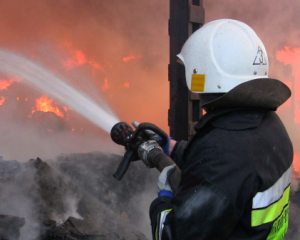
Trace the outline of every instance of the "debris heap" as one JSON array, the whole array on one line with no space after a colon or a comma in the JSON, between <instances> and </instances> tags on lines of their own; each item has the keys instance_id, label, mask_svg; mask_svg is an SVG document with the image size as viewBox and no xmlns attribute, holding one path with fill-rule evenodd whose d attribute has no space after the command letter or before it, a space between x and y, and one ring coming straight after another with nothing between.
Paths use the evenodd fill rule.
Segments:
<instances>
[{"instance_id":1,"label":"debris heap","mask_svg":"<svg viewBox=\"0 0 300 240\"><path fill-rule=\"evenodd\" d=\"M140 204L137 200L142 192L149 187L152 188L156 181L157 174L147 169L140 163L133 163L124 179L120 182L114 179L112 175L121 160L121 156L99 153L88 153L86 154L78 154L62 155L55 161L43 161L38 158L36 160L32 159L25 163L19 163L15 161L6 161L0 159L0 236L0 240L23 240L34 239L39 240L58 239L83 240L87 239L100 240L115 240L119 239L146 240L145 236L135 228L142 221L148 217L141 209Z\"/></svg>"},{"instance_id":2,"label":"debris heap","mask_svg":"<svg viewBox=\"0 0 300 240\"><path fill-rule=\"evenodd\" d=\"M147 240L146 236L136 229L140 229L150 233L150 223L148 217L148 209L151 202L156 197L156 184L158 173L155 169L149 170L140 162L132 163L127 173L120 183L112 176L121 160L122 156L96 152L92 153L86 153L62 155L55 160L43 161L39 158L30 160L24 164L16 161L4 161L0 156L0 240L80 240ZM300 209L299 174L294 174L291 196L289 229L285 240L299 240L300 230ZM143 221L147 231L141 228Z\"/></svg>"}]
</instances>

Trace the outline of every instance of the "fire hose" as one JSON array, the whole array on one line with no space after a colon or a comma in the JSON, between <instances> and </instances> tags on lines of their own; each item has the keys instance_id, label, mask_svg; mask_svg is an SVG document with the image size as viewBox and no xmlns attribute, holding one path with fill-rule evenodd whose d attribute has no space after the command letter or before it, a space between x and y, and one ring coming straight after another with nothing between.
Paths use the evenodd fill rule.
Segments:
<instances>
[{"instance_id":1,"label":"fire hose","mask_svg":"<svg viewBox=\"0 0 300 240\"><path fill-rule=\"evenodd\" d=\"M119 122L112 127L111 133L111 137L114 142L125 147L126 151L124 155L122 160L113 176L120 181L123 177L128 169L132 161L136 161L140 159L137 153L140 145L146 141L151 140L156 140L159 145L162 146L166 145L168 142L168 135L162 130L155 125L150 123L145 123L137 124L133 122L136 128L135 132L128 123L123 122ZM154 167L156 167L160 172L166 167L175 163L172 159L162 152L154 150L150 152L148 157ZM175 170L170 176L169 181L171 186L174 192L175 192L179 184L180 180L181 171L177 166Z\"/></svg>"}]
</instances>

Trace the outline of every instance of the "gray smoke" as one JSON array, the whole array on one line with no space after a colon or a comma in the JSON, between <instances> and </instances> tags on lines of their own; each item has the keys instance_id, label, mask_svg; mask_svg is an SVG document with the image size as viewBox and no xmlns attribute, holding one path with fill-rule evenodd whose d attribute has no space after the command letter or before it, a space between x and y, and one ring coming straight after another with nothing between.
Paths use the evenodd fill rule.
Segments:
<instances>
[{"instance_id":1,"label":"gray smoke","mask_svg":"<svg viewBox=\"0 0 300 240\"><path fill-rule=\"evenodd\" d=\"M14 51L41 63L54 73L70 76L70 83L90 94L95 100L100 93L123 121L129 122L133 119L155 123L167 131L168 88L167 71L169 46L168 27L169 10L168 1L159 1L131 0L125 1L109 0L93 1L89 0L57 1L48 0L42 1L35 0L23 2L16 0L0 2L0 47ZM52 122L57 118L43 114L43 119L48 119L44 125L27 119L35 100L40 95L17 83L0 93L8 97L1 109L0 126L0 154L6 159L15 159L23 161L39 156L44 159L53 158L62 153L66 153L101 150L122 152L105 134L89 124L81 116L73 115L70 119L73 123L63 124L51 133L47 132L48 126L58 126ZM226 0L203 0L206 13L206 22L221 18L234 18L245 22L255 30L266 45L270 57L274 57L273 52L281 49L285 46L298 47L300 32L298 25L300 15L298 14L299 2L295 0L287 1L274 0L270 1L248 0L242 1ZM1 208L5 213L20 216L27 216L36 210L31 201L18 195L19 189L8 186L2 190L8 194L16 194L21 201L14 202L21 208ZM81 50L86 56L86 63L69 70L63 69L63 64L74 53L66 46L66 42L72 42L73 49ZM280 113L293 140L295 149L299 149L297 127L293 122L292 114L288 111ZM148 210L150 199L154 198L154 194L148 197L148 190L145 186L136 196L141 199L138 203L145 210L145 217L148 221ZM78 198L71 194L72 205L68 211L75 213L78 206ZM84 126L84 132L70 133L73 126ZM281 71L286 67L282 66L278 72L271 72L272 76L282 78ZM54 211L53 216L59 221L63 221L65 217ZM117 199L113 190L106 195L110 199ZM29 98L28 103L15 101L18 96L22 99ZM93 68L89 61L99 63L100 68ZM140 56L125 62L122 58L131 56ZM106 79L109 86L104 92L102 88ZM120 212L121 216L130 218L129 214ZM297 192L298 183L293 181L294 188ZM93 174L94 181L102 175ZM31 221L34 225L37 220L34 216ZM123 88L128 81L130 88ZM151 226L146 226L148 232ZM288 75L293 74L289 70Z\"/></svg>"},{"instance_id":2,"label":"gray smoke","mask_svg":"<svg viewBox=\"0 0 300 240\"><path fill-rule=\"evenodd\" d=\"M299 47L300 30L298 26L300 19L297 9L300 7L300 3L296 0L286 1L275 0L271 1L247 0L240 2L232 0L224 1L226 0L204 0L204 5L206 12L206 22L222 18L230 18L242 21L251 26L257 33L265 44L269 54L272 54L273 50L279 50L285 46Z\"/></svg>"}]
</instances>

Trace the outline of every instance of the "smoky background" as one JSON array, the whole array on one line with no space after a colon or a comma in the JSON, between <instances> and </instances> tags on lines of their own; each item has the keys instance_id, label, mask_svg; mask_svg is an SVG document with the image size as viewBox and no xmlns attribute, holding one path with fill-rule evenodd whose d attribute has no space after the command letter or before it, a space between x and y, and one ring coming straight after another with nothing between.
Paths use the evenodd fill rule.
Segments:
<instances>
[{"instance_id":1,"label":"smoky background","mask_svg":"<svg viewBox=\"0 0 300 240\"><path fill-rule=\"evenodd\" d=\"M120 120L127 122L134 120L153 123L168 132L169 85L168 80L169 45L168 27L169 9L169 1L121 0L80 0L40 1L36 0L26 1L11 0L0 2L0 47L22 55L43 66L55 74L61 74L67 79L69 84L90 95L100 105L116 114ZM0 90L0 96L5 96L6 100L0 108L0 154L6 160L15 160L26 162L31 158L54 159L61 154L100 151L122 155L124 150L113 143L107 133L99 129L79 115L69 110L70 120L66 122L50 113L43 114L44 125L28 117L35 100L43 94L34 90L22 82L12 82L8 88ZM226 0L204 0L205 16L206 22L222 18L231 18L243 21L253 28L265 44L270 58L271 70L269 76L290 83L299 69L299 59L292 65L286 65L277 59L277 52L288 46L292 48L299 48L300 30L298 26L300 18L298 11L300 3L296 0L286 1L275 0L271 1L248 0L242 1ZM291 101L282 107L278 111L292 139L296 154L300 152L299 137L299 124L295 122L295 109L299 108L300 92L296 78L292 95L294 106ZM150 240L150 227L147 213L151 200L156 197L156 183L153 177L152 181L132 197L137 203L136 207L145 212L141 226L137 226ZM24 205L13 200L5 213L26 216L35 211L35 204L21 196L17 196ZM298 175L296 172L293 182L293 191L298 191ZM12 187L5 187L5 191L13 192L16 197L20 190ZM86 129L80 132L71 132L73 126ZM77 204L78 197L71 195L71 202ZM5 197L7 205L11 199ZM47 131L50 125L52 132ZM0 76L0 80L8 77ZM13 206L21 206L19 210ZM62 106L56 102L57 107ZM35 218L30 222L36 222ZM16 101L17 96L21 99ZM95 178L100 177L93 174Z\"/></svg>"}]
</instances>

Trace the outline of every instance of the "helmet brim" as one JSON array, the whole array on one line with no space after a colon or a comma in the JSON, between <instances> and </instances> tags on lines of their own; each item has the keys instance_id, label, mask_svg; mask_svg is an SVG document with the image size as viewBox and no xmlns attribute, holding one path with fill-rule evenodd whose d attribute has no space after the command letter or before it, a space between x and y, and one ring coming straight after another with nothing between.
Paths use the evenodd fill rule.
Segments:
<instances>
[{"instance_id":1,"label":"helmet brim","mask_svg":"<svg viewBox=\"0 0 300 240\"><path fill-rule=\"evenodd\" d=\"M261 79L256 79L245 82L235 87L227 93L220 97L210 102L205 103L202 107L250 107L261 108L276 109L286 101L291 95L291 91L285 84L278 80L269 78L259 78Z\"/></svg>"}]
</instances>

